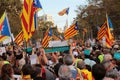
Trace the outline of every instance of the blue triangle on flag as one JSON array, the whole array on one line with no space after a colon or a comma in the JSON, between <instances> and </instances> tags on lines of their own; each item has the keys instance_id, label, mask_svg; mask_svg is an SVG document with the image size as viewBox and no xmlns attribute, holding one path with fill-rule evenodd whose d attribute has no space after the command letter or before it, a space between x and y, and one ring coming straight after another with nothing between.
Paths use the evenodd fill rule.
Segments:
<instances>
[{"instance_id":1,"label":"blue triangle on flag","mask_svg":"<svg viewBox=\"0 0 120 80\"><path fill-rule=\"evenodd\" d=\"M3 23L1 33L1 35L7 36L11 36L9 29L9 24L6 17L5 16Z\"/></svg>"},{"instance_id":2,"label":"blue triangle on flag","mask_svg":"<svg viewBox=\"0 0 120 80\"><path fill-rule=\"evenodd\" d=\"M52 28L50 28L48 35L51 36L52 36Z\"/></svg>"},{"instance_id":3,"label":"blue triangle on flag","mask_svg":"<svg viewBox=\"0 0 120 80\"><path fill-rule=\"evenodd\" d=\"M79 28L77 22L75 24L75 30L79 30Z\"/></svg>"},{"instance_id":4,"label":"blue triangle on flag","mask_svg":"<svg viewBox=\"0 0 120 80\"><path fill-rule=\"evenodd\" d=\"M42 8L41 4L39 0L34 0L33 2L35 3L33 5L37 8Z\"/></svg>"}]
</instances>

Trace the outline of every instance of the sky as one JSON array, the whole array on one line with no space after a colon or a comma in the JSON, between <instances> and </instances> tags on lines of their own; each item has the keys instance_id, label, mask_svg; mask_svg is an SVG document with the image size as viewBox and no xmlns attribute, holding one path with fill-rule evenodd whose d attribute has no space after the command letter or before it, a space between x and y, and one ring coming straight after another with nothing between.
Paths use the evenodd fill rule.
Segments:
<instances>
[{"instance_id":1,"label":"sky","mask_svg":"<svg viewBox=\"0 0 120 80\"><path fill-rule=\"evenodd\" d=\"M52 15L54 22L54 24L58 26L58 28L60 28L64 29L65 23L66 23L66 19L68 18L68 26L70 26L73 20L73 18L75 18L77 14L75 11L76 9L77 11L78 6L82 5L86 5L87 3L87 1L85 0L40 0L43 10L42 10L39 12L38 13L39 16L42 16L44 14L48 14ZM69 7L69 12L68 17L67 15L61 16L58 15L58 11L59 12L64 9Z\"/></svg>"}]
</instances>

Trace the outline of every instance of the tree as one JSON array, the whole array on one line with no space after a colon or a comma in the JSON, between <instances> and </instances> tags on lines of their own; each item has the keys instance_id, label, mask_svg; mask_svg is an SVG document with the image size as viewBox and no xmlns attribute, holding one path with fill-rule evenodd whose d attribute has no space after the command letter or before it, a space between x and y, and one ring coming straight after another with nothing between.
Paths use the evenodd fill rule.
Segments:
<instances>
[{"instance_id":1,"label":"tree","mask_svg":"<svg viewBox=\"0 0 120 80\"><path fill-rule=\"evenodd\" d=\"M53 24L49 22L45 22L38 19L39 23L38 21L38 26L33 36L33 38L36 38L34 39L39 38L43 38L45 33L50 26L49 25Z\"/></svg>"},{"instance_id":2,"label":"tree","mask_svg":"<svg viewBox=\"0 0 120 80\"><path fill-rule=\"evenodd\" d=\"M0 0L0 15L1 17L4 12L6 9L7 15L8 13L8 18L10 25L11 32L15 34L13 35L16 35L20 32L22 27L21 26L20 17L19 17L22 7L21 1L19 0Z\"/></svg>"},{"instance_id":3,"label":"tree","mask_svg":"<svg viewBox=\"0 0 120 80\"><path fill-rule=\"evenodd\" d=\"M84 6L79 6L77 10L77 14L78 14L76 18L78 20L80 28L82 26L86 27L85 26L85 25L89 27L88 29L89 31L87 32L93 31L93 36L95 39L97 35L96 35L98 30L97 29L96 27L98 26L101 27L101 26L104 22L106 18L106 12L111 19L114 27L114 33L117 37L118 36L120 31L120 26L119 28L120 24L120 21L118 20L116 20L120 18L120 13L119 15L120 11L120 1L118 0L86 0L90 3L88 5L83 7Z\"/></svg>"},{"instance_id":4,"label":"tree","mask_svg":"<svg viewBox=\"0 0 120 80\"><path fill-rule=\"evenodd\" d=\"M108 14L112 21L114 29L114 33L116 37L116 39L119 35L120 31L120 26L119 28L120 24L120 20L117 19L120 19L120 0L101 0L103 1L103 5L105 8Z\"/></svg>"},{"instance_id":5,"label":"tree","mask_svg":"<svg viewBox=\"0 0 120 80\"><path fill-rule=\"evenodd\" d=\"M77 18L78 23L79 21L79 27L83 29L85 28L88 30L87 33L86 37L87 35L86 39L91 38L96 36L96 34L92 34L92 33L96 33L97 31L96 25L97 27L100 23L101 25L101 22L98 22L99 17L100 18L102 11L103 13L102 9L97 6L90 4L92 5L89 5L82 7L81 6L79 7L77 12L79 12ZM82 29L80 33L83 33L83 31ZM84 37L84 34L83 35Z\"/></svg>"}]
</instances>

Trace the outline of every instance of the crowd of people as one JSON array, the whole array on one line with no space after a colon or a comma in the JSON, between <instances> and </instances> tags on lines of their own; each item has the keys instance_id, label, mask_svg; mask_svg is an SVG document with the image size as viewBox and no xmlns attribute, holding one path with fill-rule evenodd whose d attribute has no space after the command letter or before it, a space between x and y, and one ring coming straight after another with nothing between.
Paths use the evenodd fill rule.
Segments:
<instances>
[{"instance_id":1,"label":"crowd of people","mask_svg":"<svg viewBox=\"0 0 120 80\"><path fill-rule=\"evenodd\" d=\"M30 52L26 52L22 47L15 45L14 44L13 48L10 48L6 46L6 53L4 53L1 55L0 56L0 80L120 80L120 60L119 53L120 55L119 45L116 43L114 44L112 48L108 48L104 47L99 43L94 42L96 43L91 43L81 44L77 43L77 45L73 47L71 42L70 44L69 42L70 49L69 51L59 52L45 53L45 52L44 48L40 47L32 46L32 51ZM30 54L31 55L37 55L36 62L35 64L31 64ZM115 55L117 52L117 56Z\"/></svg>"}]
</instances>

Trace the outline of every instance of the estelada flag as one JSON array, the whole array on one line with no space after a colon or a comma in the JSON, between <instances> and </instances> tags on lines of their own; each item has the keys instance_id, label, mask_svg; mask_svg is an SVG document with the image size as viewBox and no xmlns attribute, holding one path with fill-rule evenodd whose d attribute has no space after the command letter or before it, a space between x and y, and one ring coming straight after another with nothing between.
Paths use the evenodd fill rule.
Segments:
<instances>
[{"instance_id":1,"label":"estelada flag","mask_svg":"<svg viewBox=\"0 0 120 80\"><path fill-rule=\"evenodd\" d=\"M14 42L18 45L21 46L19 45L23 45L24 39L23 31L21 31L15 38Z\"/></svg>"},{"instance_id":2,"label":"estelada flag","mask_svg":"<svg viewBox=\"0 0 120 80\"><path fill-rule=\"evenodd\" d=\"M0 42L3 41L3 40L9 38L7 37L11 37L11 33L9 24L6 12L5 11L0 20Z\"/></svg>"},{"instance_id":3,"label":"estelada flag","mask_svg":"<svg viewBox=\"0 0 120 80\"><path fill-rule=\"evenodd\" d=\"M105 46L109 48L111 48L114 43L114 37L112 33L111 32L109 22L108 17L107 17L105 22L102 26L98 32L97 39L99 40L103 38L104 36L106 40L106 42Z\"/></svg>"},{"instance_id":4,"label":"estelada flag","mask_svg":"<svg viewBox=\"0 0 120 80\"><path fill-rule=\"evenodd\" d=\"M51 28L47 30L45 34L45 36L42 41L42 45L44 48L48 47L49 43L49 42L52 38L52 28Z\"/></svg>"},{"instance_id":5,"label":"estelada flag","mask_svg":"<svg viewBox=\"0 0 120 80\"><path fill-rule=\"evenodd\" d=\"M64 39L66 40L76 35L77 33L78 35L79 29L77 23L76 21L76 23L71 25L64 33Z\"/></svg>"},{"instance_id":6,"label":"estelada flag","mask_svg":"<svg viewBox=\"0 0 120 80\"><path fill-rule=\"evenodd\" d=\"M35 12L39 10L40 9L42 9L42 7L39 1L40 0L24 0L23 11L22 9L21 18L22 26L25 40L28 41L32 36L35 30L35 23L34 16Z\"/></svg>"},{"instance_id":7,"label":"estelada flag","mask_svg":"<svg viewBox=\"0 0 120 80\"><path fill-rule=\"evenodd\" d=\"M68 15L69 11L69 8L66 8L64 9L57 14L60 16L64 16L62 15L66 14Z\"/></svg>"}]
</instances>

